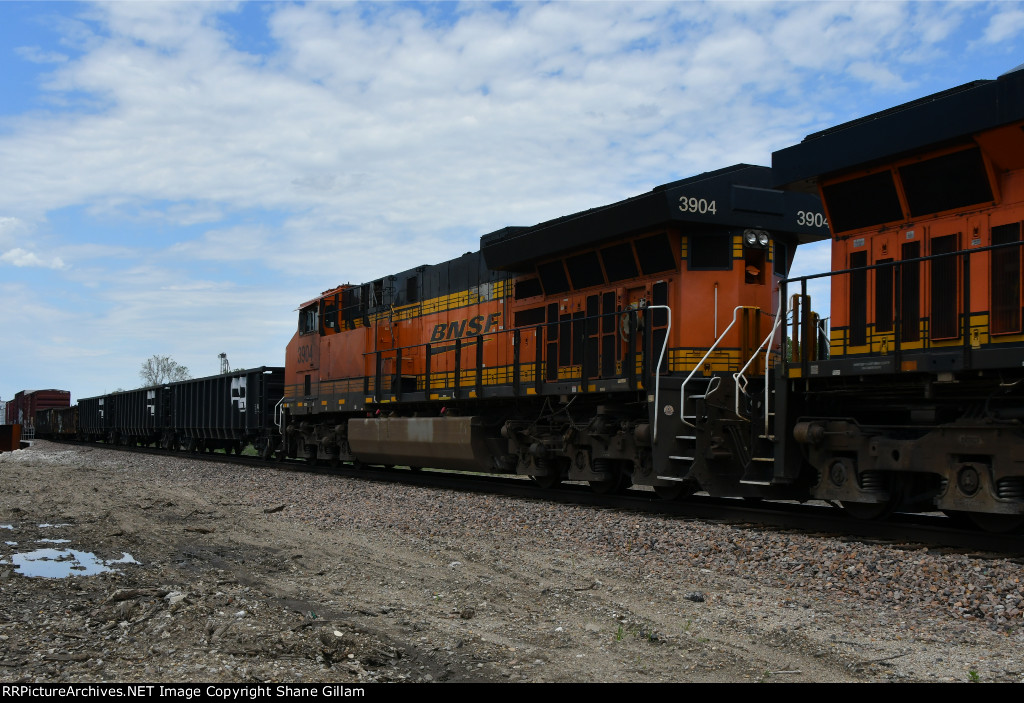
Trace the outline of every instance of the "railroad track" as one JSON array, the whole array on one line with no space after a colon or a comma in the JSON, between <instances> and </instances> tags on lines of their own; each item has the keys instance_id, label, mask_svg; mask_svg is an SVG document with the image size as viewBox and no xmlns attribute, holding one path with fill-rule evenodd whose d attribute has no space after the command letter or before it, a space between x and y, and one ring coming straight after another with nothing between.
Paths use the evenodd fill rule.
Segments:
<instances>
[{"instance_id":1,"label":"railroad track","mask_svg":"<svg viewBox=\"0 0 1024 703\"><path fill-rule=\"evenodd\" d=\"M342 464L333 466L325 462L314 464L298 459L268 461L252 456L195 452L170 452L153 448L73 442L62 442L165 457L183 458L278 470L332 475L363 480L473 493L481 493L659 515L684 520L703 520L761 529L779 529L895 546L904 545L911 549L928 548L1024 559L1024 536L995 534L961 526L945 515L898 513L885 520L858 520L831 506L778 501L715 498L699 494L675 500L658 498L653 491L633 488L613 494L597 494L585 484L564 483L554 488L543 488L527 478L426 469Z\"/></svg>"}]
</instances>

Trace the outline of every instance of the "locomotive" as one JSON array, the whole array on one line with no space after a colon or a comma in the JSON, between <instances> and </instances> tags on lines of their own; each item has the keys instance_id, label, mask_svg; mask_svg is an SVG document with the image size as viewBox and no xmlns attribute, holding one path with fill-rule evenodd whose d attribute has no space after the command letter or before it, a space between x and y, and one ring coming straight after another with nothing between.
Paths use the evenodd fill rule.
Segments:
<instances>
[{"instance_id":1,"label":"locomotive","mask_svg":"<svg viewBox=\"0 0 1024 703\"><path fill-rule=\"evenodd\" d=\"M831 325L828 357L811 349L780 370L786 408L785 427L800 448L789 457L795 466L802 457L815 474L812 497L840 502L852 513L873 518L898 509L938 509L953 515L965 515L989 530L1012 530L1021 526L1024 516L1024 334L1021 289L1021 223L1024 218L1024 71L1021 67L994 80L977 81L812 135L801 143L773 154L774 184L800 191L817 191L822 198L832 234ZM808 329L805 307L794 329ZM787 282L806 290L806 280Z\"/></svg>"},{"instance_id":2,"label":"locomotive","mask_svg":"<svg viewBox=\"0 0 1024 703\"><path fill-rule=\"evenodd\" d=\"M291 456L525 475L548 487L563 480L586 481L598 492L613 491L628 481L670 496L710 485L695 467L705 465L733 491L762 495L764 490L734 480L752 472L746 449L756 443L761 406L749 394L764 374L766 356L778 355L780 347L769 333L781 321L779 287L798 244L828 236L819 200L813 195L772 189L770 169L742 164L660 186L641 196L529 227L510 227L482 236L480 250L434 266L423 266L368 283L336 287L299 307L298 330L286 349L284 452ZM706 463L697 459L708 416L704 401L712 394L731 411L714 417L721 438ZM744 378L743 389L730 380Z\"/></svg>"},{"instance_id":3,"label":"locomotive","mask_svg":"<svg viewBox=\"0 0 1024 703\"><path fill-rule=\"evenodd\" d=\"M342 284L299 306L297 331L286 347L285 367L204 379L204 390L192 393L173 384L80 402L79 435L177 448L235 450L251 442L266 456L523 475L548 488L562 481L586 481L599 493L629 485L646 486L668 499L702 490L713 496L828 501L863 519L879 518L897 510L945 512L992 531L1016 531L1024 524L1024 310L1020 222L1024 221L1024 71L1016 70L994 80L978 81L832 128L773 154L772 169L741 164L666 184L632 198L528 227L507 227L481 237L479 251L359 284ZM832 270L812 277L786 278L798 245L828 239L832 250ZM826 319L815 313L807 289L815 279L829 279L832 309Z\"/></svg>"}]
</instances>

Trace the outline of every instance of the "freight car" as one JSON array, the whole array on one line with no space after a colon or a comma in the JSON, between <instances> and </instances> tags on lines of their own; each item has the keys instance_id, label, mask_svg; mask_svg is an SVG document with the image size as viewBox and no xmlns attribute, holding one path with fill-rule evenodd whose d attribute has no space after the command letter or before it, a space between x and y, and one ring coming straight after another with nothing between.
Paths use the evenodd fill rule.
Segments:
<instances>
[{"instance_id":1,"label":"freight car","mask_svg":"<svg viewBox=\"0 0 1024 703\"><path fill-rule=\"evenodd\" d=\"M587 481L599 492L614 490L627 481L671 495L699 487L690 475L707 396L714 394L730 411L716 418L723 440L712 452L721 472L730 474L729 493L762 496L765 491L740 480L760 457L747 457L748 447L759 445L757 418L764 412L752 390L764 386L765 358L780 354L775 331L784 315L778 291L798 244L828 237L817 197L771 189L769 168L739 165L657 187L648 194L529 227L510 227L481 237L481 250L438 265L424 266L363 284L339 286L300 306L297 330L286 351L285 454L311 459L406 465L525 475L547 486L563 480Z\"/></svg>"},{"instance_id":2,"label":"freight car","mask_svg":"<svg viewBox=\"0 0 1024 703\"><path fill-rule=\"evenodd\" d=\"M1014 530L1024 524L1024 348L1021 231L1024 214L1024 71L1018 69L995 80L978 81L812 135L800 144L773 154L775 184L821 194L832 233L832 320L829 358L806 347L796 363L785 366L777 395L786 411L776 415L776 435L794 436L798 447L765 478L776 483L792 467L809 466L814 476L812 497L842 502L850 512L873 518L898 509L936 509L970 518L991 530ZM795 328L808 328L805 306ZM806 279L787 283L806 290Z\"/></svg>"},{"instance_id":3,"label":"freight car","mask_svg":"<svg viewBox=\"0 0 1024 703\"><path fill-rule=\"evenodd\" d=\"M262 455L269 458L280 442L277 417L282 394L284 369L280 367L260 367L253 369L232 371L228 373L81 399L78 404L77 435L79 439L125 445L158 446L168 450L213 451L218 449L239 454L250 444Z\"/></svg>"},{"instance_id":4,"label":"freight car","mask_svg":"<svg viewBox=\"0 0 1024 703\"><path fill-rule=\"evenodd\" d=\"M6 412L6 423L11 424L21 424L25 429L34 430L37 412L51 408L70 407L70 392L66 390L52 389L30 391L26 390L20 391L7 403Z\"/></svg>"}]
</instances>

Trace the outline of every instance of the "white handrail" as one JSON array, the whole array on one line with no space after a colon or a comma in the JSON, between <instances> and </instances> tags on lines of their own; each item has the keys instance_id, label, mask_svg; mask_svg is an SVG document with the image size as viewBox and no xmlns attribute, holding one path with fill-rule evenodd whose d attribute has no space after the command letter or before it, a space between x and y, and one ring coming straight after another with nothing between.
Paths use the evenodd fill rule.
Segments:
<instances>
[{"instance_id":1,"label":"white handrail","mask_svg":"<svg viewBox=\"0 0 1024 703\"><path fill-rule=\"evenodd\" d=\"M653 431L652 444L656 444L657 438L658 417L659 409L660 373L661 366L670 338L672 320L671 307L664 305L652 305L645 308L645 310L663 309L667 311L667 315L668 323L662 348L659 357L657 365L653 371L655 379L654 418L655 419Z\"/></svg>"},{"instance_id":2,"label":"white handrail","mask_svg":"<svg viewBox=\"0 0 1024 703\"><path fill-rule=\"evenodd\" d=\"M732 321L698 362L694 369L690 373L683 382L680 388L681 399L680 404L680 418L684 424L694 428L694 425L686 421L685 416L685 388L688 383L729 332L735 324L737 320L738 311L748 306L738 306L734 308Z\"/></svg>"}]
</instances>

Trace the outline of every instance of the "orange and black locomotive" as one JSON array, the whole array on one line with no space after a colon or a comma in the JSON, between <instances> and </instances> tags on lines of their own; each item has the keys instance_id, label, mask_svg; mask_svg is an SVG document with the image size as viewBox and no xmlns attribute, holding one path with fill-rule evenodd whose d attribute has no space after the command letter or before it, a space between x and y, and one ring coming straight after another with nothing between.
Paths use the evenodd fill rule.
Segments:
<instances>
[{"instance_id":1,"label":"orange and black locomotive","mask_svg":"<svg viewBox=\"0 0 1024 703\"><path fill-rule=\"evenodd\" d=\"M732 484L748 470L737 447L749 441L750 414L764 411L757 404L733 398L734 375L763 380L766 356L778 355L779 343L766 338L779 322L778 283L785 277L797 244L828 236L817 197L771 189L769 168L740 165L658 187L641 196L530 227L509 227L481 237L481 250L435 266L424 266L364 284L340 286L299 307L299 327L286 352L286 453L295 456L529 475L544 485L565 479L587 481L598 490L612 490L627 480L671 494L700 485L690 475L696 443L690 431L709 390L741 414L721 422L735 426L717 455Z\"/></svg>"}]
</instances>

